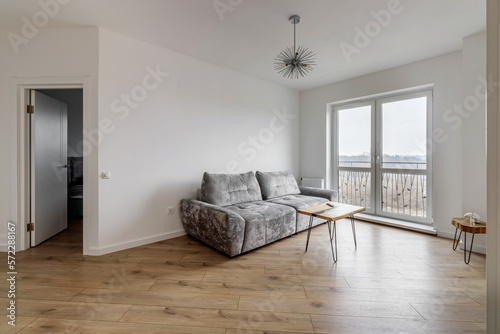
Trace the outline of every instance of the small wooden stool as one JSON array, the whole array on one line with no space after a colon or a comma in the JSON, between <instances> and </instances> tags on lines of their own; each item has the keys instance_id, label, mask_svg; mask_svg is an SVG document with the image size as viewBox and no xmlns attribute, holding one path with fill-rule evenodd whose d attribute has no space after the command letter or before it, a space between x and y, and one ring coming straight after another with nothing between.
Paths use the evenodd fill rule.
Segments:
<instances>
[{"instance_id":1,"label":"small wooden stool","mask_svg":"<svg viewBox=\"0 0 500 334\"><path fill-rule=\"evenodd\" d=\"M451 224L456 227L456 229L453 244L453 250L457 250L456 249L459 243L462 232L464 232L464 262L469 265L474 239L475 234L486 234L486 222L482 221L471 224L470 221L463 218L452 218ZM468 260L466 254L466 237L467 233L472 233L472 239L470 247ZM457 240L457 231L460 230L460 233Z\"/></svg>"}]
</instances>

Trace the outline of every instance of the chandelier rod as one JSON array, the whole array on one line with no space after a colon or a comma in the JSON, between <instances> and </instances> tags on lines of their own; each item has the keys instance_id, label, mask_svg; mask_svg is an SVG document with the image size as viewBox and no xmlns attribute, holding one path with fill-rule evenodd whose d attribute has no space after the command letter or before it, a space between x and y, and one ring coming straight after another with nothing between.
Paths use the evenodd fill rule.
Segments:
<instances>
[{"instance_id":1,"label":"chandelier rod","mask_svg":"<svg viewBox=\"0 0 500 334\"><path fill-rule=\"evenodd\" d=\"M297 52L296 49L296 24L294 20L294 50L295 54Z\"/></svg>"}]
</instances>

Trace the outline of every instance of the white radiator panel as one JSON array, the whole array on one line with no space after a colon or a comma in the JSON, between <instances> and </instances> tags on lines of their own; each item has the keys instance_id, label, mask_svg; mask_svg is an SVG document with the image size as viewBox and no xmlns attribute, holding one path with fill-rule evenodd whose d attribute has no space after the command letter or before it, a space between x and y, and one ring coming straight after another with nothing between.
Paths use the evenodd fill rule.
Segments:
<instances>
[{"instance_id":1,"label":"white radiator panel","mask_svg":"<svg viewBox=\"0 0 500 334\"><path fill-rule=\"evenodd\" d=\"M316 178L310 178L302 177L301 180L301 185L304 186L309 187L324 188L324 179Z\"/></svg>"}]
</instances>

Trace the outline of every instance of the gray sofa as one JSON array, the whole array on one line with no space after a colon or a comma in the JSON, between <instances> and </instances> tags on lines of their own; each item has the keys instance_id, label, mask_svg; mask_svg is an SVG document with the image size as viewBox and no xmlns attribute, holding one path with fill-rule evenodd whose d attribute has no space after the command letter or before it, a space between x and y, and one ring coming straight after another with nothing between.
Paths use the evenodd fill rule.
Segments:
<instances>
[{"instance_id":1,"label":"gray sofa","mask_svg":"<svg viewBox=\"0 0 500 334\"><path fill-rule=\"evenodd\" d=\"M290 171L276 172L261 172L257 171L240 174L222 174L204 173L197 199L181 199L180 211L181 219L186 232L190 235L232 257L244 253L307 229L310 217L300 214L296 210L334 200L335 192L331 190L298 186L294 176ZM313 225L317 225L323 222L315 218Z\"/></svg>"}]
</instances>

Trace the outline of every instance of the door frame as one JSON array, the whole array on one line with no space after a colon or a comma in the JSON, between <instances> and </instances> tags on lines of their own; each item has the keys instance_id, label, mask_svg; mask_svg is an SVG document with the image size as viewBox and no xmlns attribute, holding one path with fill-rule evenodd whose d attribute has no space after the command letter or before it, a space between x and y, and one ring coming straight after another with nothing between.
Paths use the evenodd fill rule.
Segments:
<instances>
[{"instance_id":1,"label":"door frame","mask_svg":"<svg viewBox=\"0 0 500 334\"><path fill-rule=\"evenodd\" d=\"M338 169L339 139L338 141L339 110L355 108L366 106L370 106L370 126L371 130L370 139L370 146L371 152L375 152L376 132L376 125L375 120L376 116L375 111L375 101L363 100L365 101L358 101L344 104L340 104L332 107L333 121L332 143L331 144L333 149L332 154L332 166L331 171L333 175L331 176L333 189L338 190L339 188L339 180L338 173L334 172ZM371 164L370 168L354 168L344 167L344 170L366 170L371 172L370 199L370 207L364 213L375 214L375 209L376 189L373 182L376 170L375 161L371 158ZM340 202L340 193L338 199Z\"/></svg>"},{"instance_id":2,"label":"door frame","mask_svg":"<svg viewBox=\"0 0 500 334\"><path fill-rule=\"evenodd\" d=\"M382 138L382 120L381 105L388 102L427 96L426 131L426 143L425 148L427 159L427 166L425 174L427 177L427 199L426 218L413 217L411 221L417 223L428 225L433 225L433 163L432 158L434 146L432 125L433 109L433 85L422 86L369 96L331 103L327 105L327 114L332 115L326 119L332 123L328 136L327 135L332 154L329 159L327 157L327 183L331 189L338 190L338 174L335 172L338 168L338 110L354 108L364 106L371 106L371 143L372 161L370 170L372 179L371 186L371 209L365 213L383 217L401 220L405 220L405 217L387 212L383 213L381 209L380 176L384 170L381 166L381 162L380 158ZM363 168L352 168L342 167L345 169L357 170Z\"/></svg>"},{"instance_id":3,"label":"door frame","mask_svg":"<svg viewBox=\"0 0 500 334\"><path fill-rule=\"evenodd\" d=\"M487 89L490 93L487 97L487 206L488 231L487 238L487 256L486 260L487 274L487 334L496 334L500 326L500 256L498 255L500 236L500 230L498 221L500 217L500 177L498 171L500 164L500 119L499 115L500 103L500 93L496 84L500 79L500 52L499 48L500 42L500 6L497 0L487 0L487 76L492 79L488 81L488 85Z\"/></svg>"},{"instance_id":4,"label":"door frame","mask_svg":"<svg viewBox=\"0 0 500 334\"><path fill-rule=\"evenodd\" d=\"M29 119L25 108L29 103L29 90L35 89L83 89L83 131L88 130L90 126L90 77L84 77L61 77L39 78L11 78L11 134L14 144L11 150L12 161L11 172L11 190L12 198L18 199L12 201L11 214L15 219L16 227L16 251L21 251L30 248L30 234L25 226L29 223L29 201L30 197L29 180L30 167L29 162ZM89 255L91 240L91 231L97 231L96 221L92 217L91 213L95 212L95 204L90 198L97 198L97 189L93 185L97 183L97 176L93 177L91 171L92 162L97 160L97 150L93 149L85 156L83 170L84 186L83 209L83 255Z\"/></svg>"},{"instance_id":5,"label":"door frame","mask_svg":"<svg viewBox=\"0 0 500 334\"><path fill-rule=\"evenodd\" d=\"M375 147L376 173L375 175L376 189L381 189L381 177L383 172L391 172L391 168L382 168L382 161L383 133L382 104L398 101L423 97L427 97L426 116L426 141L425 145L426 163L426 168L424 173L420 173L420 170L409 170L419 174L426 175L426 193L427 199L426 218L414 217L413 221L419 223L429 225L433 225L433 151L434 147L432 122L433 112L433 89L425 89L386 97L382 97L376 100L376 111L381 110L376 115L376 129L377 133ZM387 212L383 213L382 208L382 194L377 190L376 198L376 207L375 211L378 215L395 219L404 220L405 218L397 214Z\"/></svg>"}]
</instances>

